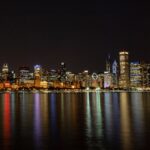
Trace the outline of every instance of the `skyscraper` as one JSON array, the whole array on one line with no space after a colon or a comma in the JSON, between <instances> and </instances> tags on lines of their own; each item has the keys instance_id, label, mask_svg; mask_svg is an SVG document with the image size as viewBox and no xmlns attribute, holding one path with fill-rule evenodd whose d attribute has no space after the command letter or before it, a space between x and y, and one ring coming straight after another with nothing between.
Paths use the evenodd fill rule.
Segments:
<instances>
[{"instance_id":1,"label":"skyscraper","mask_svg":"<svg viewBox=\"0 0 150 150\"><path fill-rule=\"evenodd\" d=\"M65 82L66 80L66 66L64 62L61 62L58 70L59 78L59 79L61 82Z\"/></svg>"},{"instance_id":2,"label":"skyscraper","mask_svg":"<svg viewBox=\"0 0 150 150\"><path fill-rule=\"evenodd\" d=\"M135 88L142 87L142 67L140 63L141 62L136 61L138 62L131 62L130 65L130 86L131 88Z\"/></svg>"},{"instance_id":3,"label":"skyscraper","mask_svg":"<svg viewBox=\"0 0 150 150\"><path fill-rule=\"evenodd\" d=\"M129 53L127 51L123 50L124 51L120 51L119 54L120 68L120 72L119 83L119 87L123 89L125 89L129 88Z\"/></svg>"},{"instance_id":4,"label":"skyscraper","mask_svg":"<svg viewBox=\"0 0 150 150\"><path fill-rule=\"evenodd\" d=\"M112 65L112 74L113 82L113 86L114 88L118 88L118 64L116 60L115 59Z\"/></svg>"},{"instance_id":5,"label":"skyscraper","mask_svg":"<svg viewBox=\"0 0 150 150\"><path fill-rule=\"evenodd\" d=\"M37 88L41 87L40 86L41 79L42 69L40 65L35 65L34 68L34 86Z\"/></svg>"}]
</instances>

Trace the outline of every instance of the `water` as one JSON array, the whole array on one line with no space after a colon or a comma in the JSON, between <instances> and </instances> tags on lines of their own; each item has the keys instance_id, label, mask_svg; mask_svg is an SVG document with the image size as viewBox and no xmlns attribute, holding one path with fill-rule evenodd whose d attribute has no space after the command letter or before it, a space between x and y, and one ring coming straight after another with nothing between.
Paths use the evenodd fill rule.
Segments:
<instances>
[{"instance_id":1,"label":"water","mask_svg":"<svg viewBox=\"0 0 150 150\"><path fill-rule=\"evenodd\" d=\"M40 150L55 149L88 149L121 149L125 150L132 149L149 149L150 135L150 93L101 93L97 92L93 93L86 92L84 93L57 93L43 94L35 93L37 94L25 93L0 93L0 150L7 149L21 150L34 149Z\"/></svg>"}]
</instances>

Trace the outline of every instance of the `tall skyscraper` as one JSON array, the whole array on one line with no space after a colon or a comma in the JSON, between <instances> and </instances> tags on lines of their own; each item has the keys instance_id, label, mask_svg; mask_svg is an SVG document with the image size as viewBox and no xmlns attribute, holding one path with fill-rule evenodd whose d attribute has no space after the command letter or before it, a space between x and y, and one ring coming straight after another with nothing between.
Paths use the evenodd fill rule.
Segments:
<instances>
[{"instance_id":1,"label":"tall skyscraper","mask_svg":"<svg viewBox=\"0 0 150 150\"><path fill-rule=\"evenodd\" d=\"M112 65L112 74L113 82L113 86L114 88L118 88L118 64L116 60L115 59Z\"/></svg>"},{"instance_id":2,"label":"tall skyscraper","mask_svg":"<svg viewBox=\"0 0 150 150\"><path fill-rule=\"evenodd\" d=\"M66 80L66 66L64 62L61 62L58 70L59 78L59 79L61 82L65 82Z\"/></svg>"},{"instance_id":3,"label":"tall skyscraper","mask_svg":"<svg viewBox=\"0 0 150 150\"><path fill-rule=\"evenodd\" d=\"M40 86L41 79L42 69L40 65L35 65L34 68L34 85L36 88L40 87Z\"/></svg>"},{"instance_id":4,"label":"tall skyscraper","mask_svg":"<svg viewBox=\"0 0 150 150\"><path fill-rule=\"evenodd\" d=\"M123 50L124 51L120 51L119 54L120 68L120 72L119 83L119 87L125 89L129 88L129 82L130 84L129 80L130 82L129 77L129 53L127 51Z\"/></svg>"},{"instance_id":5,"label":"tall skyscraper","mask_svg":"<svg viewBox=\"0 0 150 150\"><path fill-rule=\"evenodd\" d=\"M130 65L130 86L131 88L135 88L142 87L142 67L140 63L141 62L131 62Z\"/></svg>"}]
</instances>

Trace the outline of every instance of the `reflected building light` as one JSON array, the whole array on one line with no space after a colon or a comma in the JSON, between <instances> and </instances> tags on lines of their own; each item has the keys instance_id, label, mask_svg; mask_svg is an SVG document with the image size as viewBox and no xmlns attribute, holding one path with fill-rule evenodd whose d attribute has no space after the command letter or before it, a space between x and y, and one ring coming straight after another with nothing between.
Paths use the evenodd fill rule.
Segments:
<instances>
[{"instance_id":1,"label":"reflected building light","mask_svg":"<svg viewBox=\"0 0 150 150\"><path fill-rule=\"evenodd\" d=\"M51 112L52 122L54 118L55 121L56 119L56 94L54 93L51 94L51 100L50 98L51 102Z\"/></svg>"},{"instance_id":2,"label":"reflected building light","mask_svg":"<svg viewBox=\"0 0 150 150\"><path fill-rule=\"evenodd\" d=\"M39 143L40 145L41 130L41 116L40 112L41 114L40 103L40 97L39 93L35 93L37 94L34 94L34 103L35 101L34 108L34 138L36 142L36 146L40 147L38 146L40 146Z\"/></svg>"},{"instance_id":3,"label":"reflected building light","mask_svg":"<svg viewBox=\"0 0 150 150\"><path fill-rule=\"evenodd\" d=\"M56 110L57 112L56 107L56 94L55 93L51 93L50 102L51 117L50 119L51 119L52 130L53 136L54 137L56 138L57 132L56 134L57 130L57 124L56 119L57 121L57 117Z\"/></svg>"},{"instance_id":4,"label":"reflected building light","mask_svg":"<svg viewBox=\"0 0 150 150\"><path fill-rule=\"evenodd\" d=\"M130 135L131 131L130 124L129 114L129 110L128 105L129 107L128 100L128 93L120 93L120 107L121 121L120 119L121 123L121 132L122 140L123 144L122 142L123 149L131 149L130 145L131 143L131 133Z\"/></svg>"},{"instance_id":5,"label":"reflected building light","mask_svg":"<svg viewBox=\"0 0 150 150\"><path fill-rule=\"evenodd\" d=\"M64 95L65 94L61 93L61 117L63 121L64 119Z\"/></svg>"},{"instance_id":6,"label":"reflected building light","mask_svg":"<svg viewBox=\"0 0 150 150\"><path fill-rule=\"evenodd\" d=\"M68 123L71 123L72 119L72 114L71 101L71 94L67 93L65 93L65 108L66 116Z\"/></svg>"},{"instance_id":7,"label":"reflected building light","mask_svg":"<svg viewBox=\"0 0 150 150\"><path fill-rule=\"evenodd\" d=\"M102 117L101 104L100 93L97 93L96 91L96 115L97 113L96 120L96 130L97 128L96 132L99 138L99 135L101 138L102 134Z\"/></svg>"},{"instance_id":8,"label":"reflected building light","mask_svg":"<svg viewBox=\"0 0 150 150\"><path fill-rule=\"evenodd\" d=\"M9 144L10 140L11 132L10 117L10 94L9 93L5 93L4 96L4 104L3 119L3 132L5 143L8 143L5 145Z\"/></svg>"},{"instance_id":9,"label":"reflected building light","mask_svg":"<svg viewBox=\"0 0 150 150\"><path fill-rule=\"evenodd\" d=\"M133 124L136 135L141 135L136 137L139 138L140 141L145 138L142 137L143 133L142 135L144 127L142 126L144 126L143 122L144 124L144 120L143 115L144 117L143 111L144 113L143 109L142 98L142 93L138 92L140 93L133 93L135 92L131 93L131 97L132 107L134 107L132 110L133 115L131 116L133 116L134 124Z\"/></svg>"},{"instance_id":10,"label":"reflected building light","mask_svg":"<svg viewBox=\"0 0 150 150\"><path fill-rule=\"evenodd\" d=\"M105 118L106 130L108 131L106 131L108 139L110 140L108 141L112 140L112 136L111 138L112 132L112 112L111 108L112 110L111 101L111 93L104 93L104 97L105 101L104 100L105 104Z\"/></svg>"},{"instance_id":11,"label":"reflected building light","mask_svg":"<svg viewBox=\"0 0 150 150\"><path fill-rule=\"evenodd\" d=\"M12 120L12 125L14 128L15 124L15 115L16 117L15 108L15 103L16 105L15 100L15 94L13 94L15 93L11 94L11 111L14 113L11 114ZM15 130L16 129L12 128L13 132L15 132Z\"/></svg>"},{"instance_id":12,"label":"reflected building light","mask_svg":"<svg viewBox=\"0 0 150 150\"><path fill-rule=\"evenodd\" d=\"M11 109L13 113L15 111L15 94L11 94ZM11 114L13 115L15 114Z\"/></svg>"},{"instance_id":13,"label":"reflected building light","mask_svg":"<svg viewBox=\"0 0 150 150\"><path fill-rule=\"evenodd\" d=\"M59 125L64 126L65 124L65 111L64 107L65 109L64 97L64 93L60 93L59 97L60 95L60 99L61 103L60 101L61 108L60 113L61 120L61 124ZM61 134L64 135L65 133L64 127L59 128L61 129Z\"/></svg>"},{"instance_id":14,"label":"reflected building light","mask_svg":"<svg viewBox=\"0 0 150 150\"><path fill-rule=\"evenodd\" d=\"M91 115L90 102L90 97L89 92L86 92L86 119L87 131L87 135L89 138L92 137L92 130L91 123L92 125Z\"/></svg>"},{"instance_id":15,"label":"reflected building light","mask_svg":"<svg viewBox=\"0 0 150 150\"><path fill-rule=\"evenodd\" d=\"M113 105L112 103L113 107L113 118L112 118L114 130L115 133L114 142L117 143L118 149L120 147L117 142L118 142L118 141L120 138L120 111L119 98L119 94L121 93L114 92L112 96L113 102L112 100Z\"/></svg>"},{"instance_id":16,"label":"reflected building light","mask_svg":"<svg viewBox=\"0 0 150 150\"><path fill-rule=\"evenodd\" d=\"M48 134L48 130L49 130L48 126L49 118L49 110L47 106L48 106L48 100L49 102L48 95L47 93L43 93L45 94L40 94L41 109L42 123L42 127L44 134Z\"/></svg>"},{"instance_id":17,"label":"reflected building light","mask_svg":"<svg viewBox=\"0 0 150 150\"><path fill-rule=\"evenodd\" d=\"M120 114L120 110L118 109L120 109L118 101L118 93L113 93L113 100L114 114L114 120L117 130L119 128L120 118L119 119L118 114Z\"/></svg>"}]
</instances>

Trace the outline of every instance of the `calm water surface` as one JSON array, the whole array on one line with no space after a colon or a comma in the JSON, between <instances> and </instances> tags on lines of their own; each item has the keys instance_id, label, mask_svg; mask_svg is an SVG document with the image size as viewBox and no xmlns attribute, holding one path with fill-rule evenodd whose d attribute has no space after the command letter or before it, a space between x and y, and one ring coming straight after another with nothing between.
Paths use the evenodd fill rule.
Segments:
<instances>
[{"instance_id":1,"label":"calm water surface","mask_svg":"<svg viewBox=\"0 0 150 150\"><path fill-rule=\"evenodd\" d=\"M149 149L150 139L150 93L102 93L98 92L92 93L86 92L88 93L58 93L42 94L36 93L37 94L28 93L0 93L0 150L7 149L22 150L35 149L39 150L56 149L56 148L63 149L103 149L101 150L110 149L121 149L125 150L132 149Z\"/></svg>"}]
</instances>

